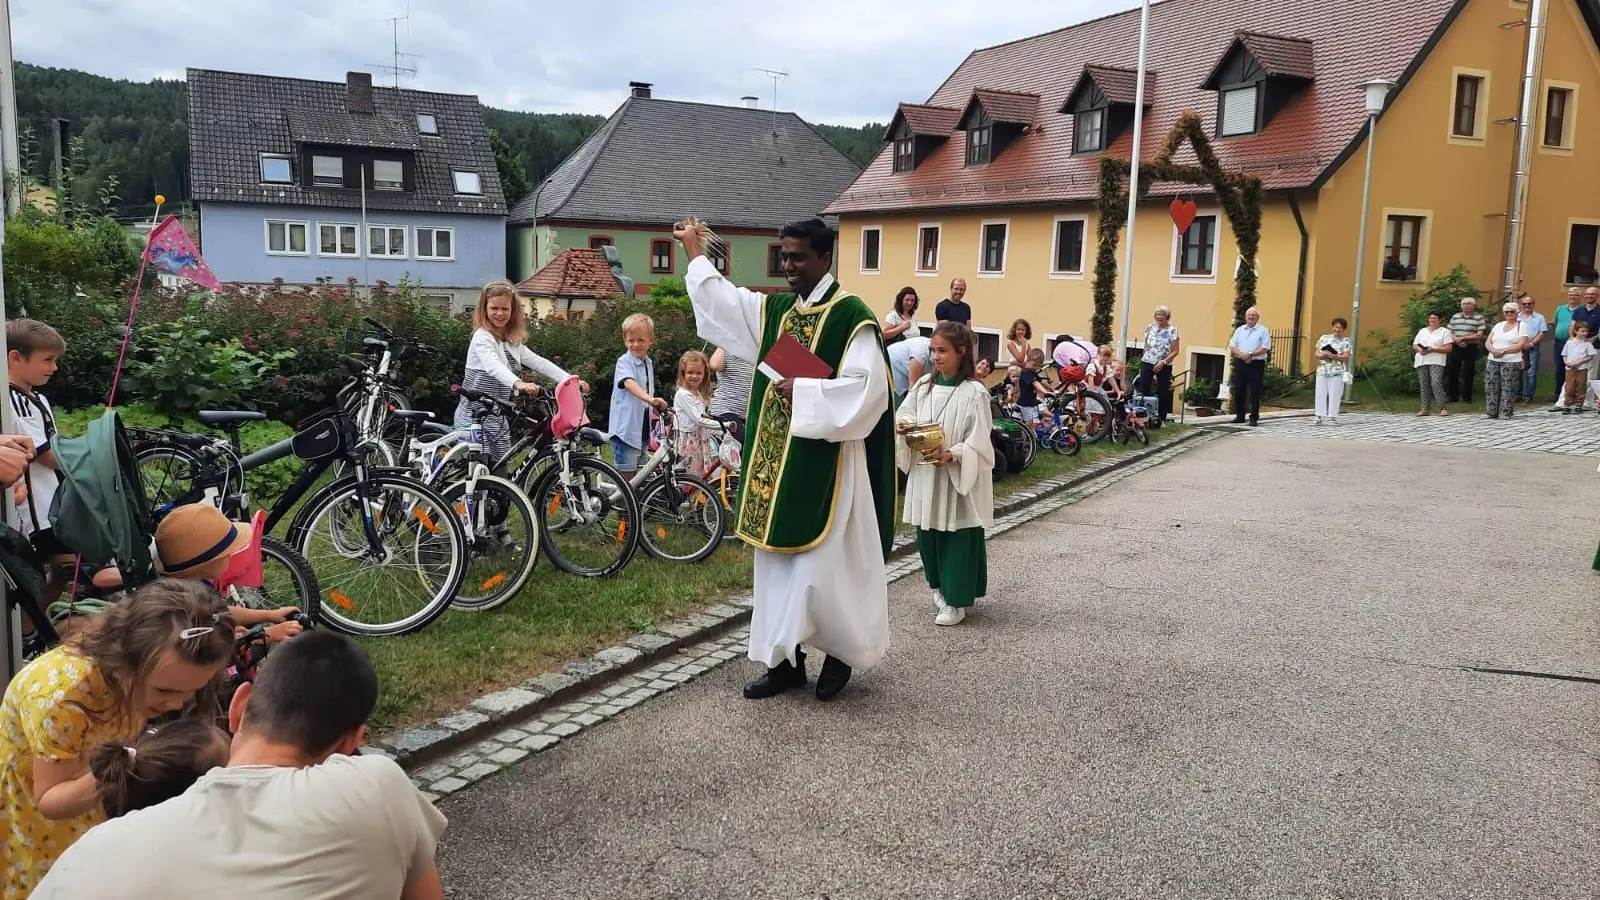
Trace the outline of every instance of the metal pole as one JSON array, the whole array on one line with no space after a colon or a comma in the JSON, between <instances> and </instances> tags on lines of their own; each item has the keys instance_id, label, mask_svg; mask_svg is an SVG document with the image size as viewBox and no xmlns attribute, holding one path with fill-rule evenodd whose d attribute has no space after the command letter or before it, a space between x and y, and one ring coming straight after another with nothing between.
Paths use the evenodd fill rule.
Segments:
<instances>
[{"instance_id":1,"label":"metal pole","mask_svg":"<svg viewBox=\"0 0 1600 900\"><path fill-rule=\"evenodd\" d=\"M361 234L358 240L358 248L364 244L367 251L362 254L363 274L363 282L370 298L370 290L371 286L369 264L372 249L370 231L368 227L365 182L365 164L359 166L360 176ZM384 240L387 242L387 232Z\"/></svg>"},{"instance_id":2,"label":"metal pole","mask_svg":"<svg viewBox=\"0 0 1600 900\"><path fill-rule=\"evenodd\" d=\"M25 191L21 182L20 149L16 104L9 7L9 0L0 0L0 130L3 146L5 181L5 210L9 215L20 210Z\"/></svg>"},{"instance_id":3,"label":"metal pole","mask_svg":"<svg viewBox=\"0 0 1600 900\"><path fill-rule=\"evenodd\" d=\"M1131 295L1133 276L1134 243L1141 163L1142 125L1145 90L1150 8L1150 0L1143 0L1141 14L1132 145L1128 189L1128 206L1122 286L1122 301L1120 315L1119 355L1125 362L1128 354Z\"/></svg>"},{"instance_id":4,"label":"metal pole","mask_svg":"<svg viewBox=\"0 0 1600 900\"><path fill-rule=\"evenodd\" d=\"M1356 360L1356 349L1359 333L1359 320L1363 287L1363 276L1369 209L1377 114L1369 113L1369 124L1356 262L1351 327L1350 332L1351 348L1348 366L1353 378L1344 386L1344 400L1348 402L1352 398Z\"/></svg>"},{"instance_id":5,"label":"metal pole","mask_svg":"<svg viewBox=\"0 0 1600 900\"><path fill-rule=\"evenodd\" d=\"M1533 0L1530 8L1525 66L1522 78L1520 108L1517 119L1517 151L1506 243L1502 301L1514 299L1518 288L1518 274L1524 234L1528 187L1533 153L1531 119L1537 103L1538 76L1541 67L1545 30L1545 0Z\"/></svg>"}]
</instances>

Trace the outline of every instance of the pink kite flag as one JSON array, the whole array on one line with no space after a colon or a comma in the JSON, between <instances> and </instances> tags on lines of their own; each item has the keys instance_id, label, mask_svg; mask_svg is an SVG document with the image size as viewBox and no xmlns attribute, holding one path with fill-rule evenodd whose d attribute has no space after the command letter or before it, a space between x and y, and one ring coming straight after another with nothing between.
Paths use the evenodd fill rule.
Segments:
<instances>
[{"instance_id":1,"label":"pink kite flag","mask_svg":"<svg viewBox=\"0 0 1600 900\"><path fill-rule=\"evenodd\" d=\"M220 288L219 280L200 254L176 217L170 215L152 231L145 252L145 260L173 274L178 275L212 290Z\"/></svg>"}]
</instances>

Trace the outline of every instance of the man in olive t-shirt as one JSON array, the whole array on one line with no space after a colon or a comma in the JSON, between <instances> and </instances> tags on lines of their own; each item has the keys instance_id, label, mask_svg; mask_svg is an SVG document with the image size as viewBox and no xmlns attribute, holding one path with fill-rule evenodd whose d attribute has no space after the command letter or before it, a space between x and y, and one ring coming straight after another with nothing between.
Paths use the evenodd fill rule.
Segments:
<instances>
[{"instance_id":1,"label":"man in olive t-shirt","mask_svg":"<svg viewBox=\"0 0 1600 900\"><path fill-rule=\"evenodd\" d=\"M255 682L241 687L228 710L233 739L228 766L211 770L179 797L98 825L64 853L31 896L36 900L220 898L231 900L365 900L369 898L443 900L434 856L446 820L418 791L395 761L379 756L352 756L364 739L377 694L376 675L364 652L347 637L313 630L276 647L264 663Z\"/></svg>"}]
</instances>

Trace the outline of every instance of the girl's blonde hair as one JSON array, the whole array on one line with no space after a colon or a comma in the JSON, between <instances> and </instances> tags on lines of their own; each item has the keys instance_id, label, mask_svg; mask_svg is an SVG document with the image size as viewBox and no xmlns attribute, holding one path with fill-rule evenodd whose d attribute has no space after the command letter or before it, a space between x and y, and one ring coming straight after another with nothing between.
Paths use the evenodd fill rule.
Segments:
<instances>
[{"instance_id":1,"label":"girl's blonde hair","mask_svg":"<svg viewBox=\"0 0 1600 900\"><path fill-rule=\"evenodd\" d=\"M701 397L704 401L709 402L712 395L712 378L708 358L703 352L696 350L690 350L683 353L678 360L676 382L679 387L684 387ZM696 363L701 365L704 376L699 387L695 389L688 388L685 382L685 375L689 366Z\"/></svg>"},{"instance_id":2,"label":"girl's blonde hair","mask_svg":"<svg viewBox=\"0 0 1600 900\"><path fill-rule=\"evenodd\" d=\"M620 328L625 339L629 333L637 330L644 330L650 337L654 338L654 323L651 317L643 313L634 313L625 318Z\"/></svg>"},{"instance_id":3,"label":"girl's blonde hair","mask_svg":"<svg viewBox=\"0 0 1600 900\"><path fill-rule=\"evenodd\" d=\"M502 341L519 344L526 342L528 330L527 315L520 298L516 296L515 286L507 280L501 279L487 283L481 291L474 312L473 322L476 329L488 331ZM497 328L489 321L487 309L490 300L499 297L508 297L511 303L511 317L504 329Z\"/></svg>"}]
</instances>

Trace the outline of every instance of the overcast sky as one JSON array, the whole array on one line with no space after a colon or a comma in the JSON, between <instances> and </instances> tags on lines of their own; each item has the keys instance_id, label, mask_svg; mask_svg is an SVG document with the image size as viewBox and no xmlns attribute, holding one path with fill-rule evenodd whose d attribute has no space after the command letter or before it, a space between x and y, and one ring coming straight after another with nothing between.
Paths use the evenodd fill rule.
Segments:
<instances>
[{"instance_id":1,"label":"overcast sky","mask_svg":"<svg viewBox=\"0 0 1600 900\"><path fill-rule=\"evenodd\" d=\"M531 111L609 114L625 97L629 80L653 81L657 97L731 103L747 93L761 96L763 109L771 105L773 82L756 67L790 71L778 88L778 105L819 123L850 124L888 120L899 101L923 101L970 50L1049 30L1137 5L1137 0L821 0L780 4L738 0L696 0L675 4L649 0L575 0L411 0L409 23L400 23L400 50L421 55L408 63L419 70L401 86L478 95L487 105ZM344 71L393 62L389 17L406 14L404 0L11 0L14 53L19 60L131 79L181 78L187 66L342 81Z\"/></svg>"}]
</instances>

